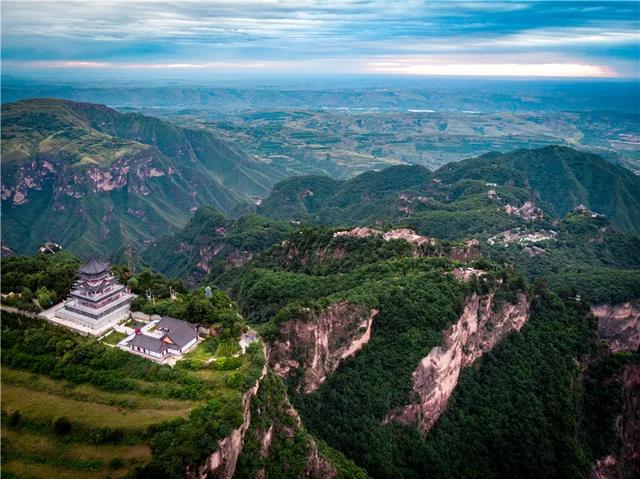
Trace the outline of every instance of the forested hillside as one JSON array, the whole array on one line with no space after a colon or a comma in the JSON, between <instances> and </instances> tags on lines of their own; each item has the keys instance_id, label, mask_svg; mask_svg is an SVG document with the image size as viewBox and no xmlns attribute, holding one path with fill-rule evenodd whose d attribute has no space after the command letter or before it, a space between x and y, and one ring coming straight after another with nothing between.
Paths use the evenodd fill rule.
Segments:
<instances>
[{"instance_id":1,"label":"forested hillside","mask_svg":"<svg viewBox=\"0 0 640 479\"><path fill-rule=\"evenodd\" d=\"M526 186L535 191L539 197L548 207L549 212L555 216L560 217L582 204L595 212L605 215L621 230L640 234L640 178L629 170L606 161L594 154L577 151L567 147L552 146L544 148L531 150L519 150L504 154L491 153L477 158L446 165L433 174L444 182L457 181L463 179L478 179L503 185L509 183Z\"/></svg>"},{"instance_id":2,"label":"forested hillside","mask_svg":"<svg viewBox=\"0 0 640 479\"><path fill-rule=\"evenodd\" d=\"M448 164L430 174L426 169L415 166L392 167L377 173L365 173L351 180L339 182L320 177L304 177L287 180L275 186L272 193L258 208L259 212L270 217L312 221L321 224L348 224L367 225L375 222L404 223L415 225L423 234L452 238L504 229L518 222L499 214L496 210L509 204L518 208L528 200L543 210L549 218L560 218L581 204L597 213L605 215L620 231L640 233L640 178L624 168L609 163L597 156L563 147L548 147L535 150L520 150L506 154L488 154L481 157Z\"/></svg>"},{"instance_id":3,"label":"forested hillside","mask_svg":"<svg viewBox=\"0 0 640 479\"><path fill-rule=\"evenodd\" d=\"M31 253L43 241L54 241L84 257L94 252L114 251L128 245L142 250L144 244L185 225L192 212L200 205L211 205L228 213L240 202L252 201L252 197L265 195L281 174L267 164L252 159L207 131L180 128L161 120L136 114L123 114L102 105L57 100L39 99L2 105L2 199L4 224L2 241L18 252Z\"/></svg>"}]
</instances>

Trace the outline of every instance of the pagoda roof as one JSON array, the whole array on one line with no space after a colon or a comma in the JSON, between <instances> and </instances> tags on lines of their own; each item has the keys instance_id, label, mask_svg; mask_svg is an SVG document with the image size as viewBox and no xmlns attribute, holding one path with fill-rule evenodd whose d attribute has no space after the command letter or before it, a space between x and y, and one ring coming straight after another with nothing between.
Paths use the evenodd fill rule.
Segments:
<instances>
[{"instance_id":1,"label":"pagoda roof","mask_svg":"<svg viewBox=\"0 0 640 479\"><path fill-rule=\"evenodd\" d=\"M109 264L105 262L96 261L93 257L88 263L82 266L78 271L83 274L95 275L103 272L109 270Z\"/></svg>"}]
</instances>

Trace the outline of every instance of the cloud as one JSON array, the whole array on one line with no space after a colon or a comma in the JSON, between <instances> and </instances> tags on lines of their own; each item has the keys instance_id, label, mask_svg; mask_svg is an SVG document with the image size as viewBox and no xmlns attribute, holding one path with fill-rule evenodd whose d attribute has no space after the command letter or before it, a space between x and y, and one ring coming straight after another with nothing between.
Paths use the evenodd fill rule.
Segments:
<instances>
[{"instance_id":1,"label":"cloud","mask_svg":"<svg viewBox=\"0 0 640 479\"><path fill-rule=\"evenodd\" d=\"M511 64L507 57L515 53L536 54L539 64L594 65L607 74L637 75L639 59L638 34L639 2L440 2L412 0L401 2L375 1L297 1L255 0L206 2L193 0L169 2L145 1L58 1L4 0L2 4L2 57L13 68L73 68L83 62L108 65L100 68L135 68L154 70L165 69L248 68L240 65L253 65L257 69L276 67L297 60L304 68L337 67L341 72L341 62L362 67L363 71L371 71L369 64L386 57L407 55L473 54L493 57L492 64ZM480 62L454 59L449 64L472 64ZM554 59L560 54L565 57L560 63Z\"/></svg>"},{"instance_id":2,"label":"cloud","mask_svg":"<svg viewBox=\"0 0 640 479\"><path fill-rule=\"evenodd\" d=\"M370 64L371 72L406 75L455 76L519 77L609 77L613 75L601 66L569 63L475 63L465 64L426 64L422 63L412 64L389 62L375 62Z\"/></svg>"}]
</instances>

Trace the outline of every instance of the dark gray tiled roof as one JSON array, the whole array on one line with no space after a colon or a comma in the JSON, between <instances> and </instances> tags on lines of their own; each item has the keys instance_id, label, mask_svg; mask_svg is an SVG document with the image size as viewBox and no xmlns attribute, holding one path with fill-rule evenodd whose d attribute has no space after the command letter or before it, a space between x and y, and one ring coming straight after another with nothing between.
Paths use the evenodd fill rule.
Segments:
<instances>
[{"instance_id":1,"label":"dark gray tiled roof","mask_svg":"<svg viewBox=\"0 0 640 479\"><path fill-rule=\"evenodd\" d=\"M87 264L83 265L80 269L80 273L92 275L98 274L103 272L109 269L109 264L102 262L96 260L92 258Z\"/></svg>"},{"instance_id":2,"label":"dark gray tiled roof","mask_svg":"<svg viewBox=\"0 0 640 479\"><path fill-rule=\"evenodd\" d=\"M157 325L158 329L163 330L164 334L169 337L179 350L182 348L198 336L197 326L193 324L172 317L164 316Z\"/></svg>"},{"instance_id":3,"label":"dark gray tiled roof","mask_svg":"<svg viewBox=\"0 0 640 479\"><path fill-rule=\"evenodd\" d=\"M142 348L148 350L158 353L162 353L166 348L166 344L159 338L154 337L141 334L136 334L133 339L130 343L131 346L137 346Z\"/></svg>"}]
</instances>

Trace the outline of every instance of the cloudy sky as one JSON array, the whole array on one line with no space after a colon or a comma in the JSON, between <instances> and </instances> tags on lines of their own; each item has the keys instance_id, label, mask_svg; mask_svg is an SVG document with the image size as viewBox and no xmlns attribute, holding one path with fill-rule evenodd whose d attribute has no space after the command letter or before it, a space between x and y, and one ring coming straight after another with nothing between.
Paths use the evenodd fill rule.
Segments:
<instances>
[{"instance_id":1,"label":"cloudy sky","mask_svg":"<svg viewBox=\"0 0 640 479\"><path fill-rule=\"evenodd\" d=\"M149 75L172 73L206 72L266 74L343 74L470 75L510 76L640 77L640 2L624 2L518 2L346 1L324 2L300 1L129 1L12 1L2 0L2 65L4 73L25 74L36 71L67 72L144 72Z\"/></svg>"}]
</instances>

